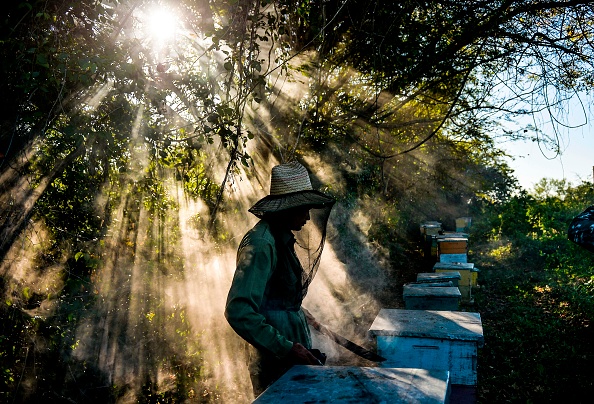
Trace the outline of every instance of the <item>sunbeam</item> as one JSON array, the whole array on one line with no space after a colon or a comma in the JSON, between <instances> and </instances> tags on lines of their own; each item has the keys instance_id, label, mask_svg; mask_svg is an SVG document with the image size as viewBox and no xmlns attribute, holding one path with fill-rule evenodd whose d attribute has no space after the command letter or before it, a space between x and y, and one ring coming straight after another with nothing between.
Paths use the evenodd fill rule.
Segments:
<instances>
[{"instance_id":1,"label":"sunbeam","mask_svg":"<svg viewBox=\"0 0 594 404\"><path fill-rule=\"evenodd\" d=\"M149 41L151 49L160 63L168 56L168 47L175 44L176 37L182 28L177 10L163 4L155 5L147 9L141 9L137 10L137 18L140 24L143 39Z\"/></svg>"}]
</instances>

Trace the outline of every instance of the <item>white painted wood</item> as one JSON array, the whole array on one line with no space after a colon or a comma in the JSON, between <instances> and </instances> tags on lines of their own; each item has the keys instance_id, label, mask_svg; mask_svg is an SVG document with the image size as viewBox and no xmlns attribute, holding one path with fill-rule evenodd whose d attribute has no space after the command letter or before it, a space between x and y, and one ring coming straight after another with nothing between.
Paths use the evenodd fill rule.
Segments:
<instances>
[{"instance_id":1,"label":"white painted wood","mask_svg":"<svg viewBox=\"0 0 594 404\"><path fill-rule=\"evenodd\" d=\"M407 284L403 286L403 292L404 296L417 297L440 297L453 298L457 299L461 296L458 288L453 286L445 286L423 287L421 284L421 287L417 287Z\"/></svg>"},{"instance_id":2,"label":"white painted wood","mask_svg":"<svg viewBox=\"0 0 594 404\"><path fill-rule=\"evenodd\" d=\"M440 262L445 263L453 263L457 262L462 263L466 263L468 259L466 254L464 254L460 253L462 254L439 254L439 258Z\"/></svg>"},{"instance_id":3,"label":"white painted wood","mask_svg":"<svg viewBox=\"0 0 594 404\"><path fill-rule=\"evenodd\" d=\"M448 403L450 393L449 372L445 370L434 370L405 368L317 366L294 366L253 402L258 404L349 403L355 404L372 403L390 403L437 404Z\"/></svg>"},{"instance_id":4,"label":"white painted wood","mask_svg":"<svg viewBox=\"0 0 594 404\"><path fill-rule=\"evenodd\" d=\"M392 367L438 369L450 371L451 384L475 385L477 378L477 349L483 346L484 342L482 325L479 313L473 313L454 311L434 311L390 309L382 309L369 329L369 335L375 339L378 354L388 359L381 366Z\"/></svg>"},{"instance_id":5,"label":"white painted wood","mask_svg":"<svg viewBox=\"0 0 594 404\"><path fill-rule=\"evenodd\" d=\"M440 262L436 262L438 263L435 263L433 268L434 270L439 269L460 270L464 270L477 271L479 270L475 269L474 263L462 262L446 263Z\"/></svg>"},{"instance_id":6,"label":"white painted wood","mask_svg":"<svg viewBox=\"0 0 594 404\"><path fill-rule=\"evenodd\" d=\"M453 286L458 286L459 281L461 278L460 272L456 271L451 272L435 273L417 273L417 282L422 283L428 283L442 281L451 281L453 284Z\"/></svg>"},{"instance_id":7,"label":"white painted wood","mask_svg":"<svg viewBox=\"0 0 594 404\"><path fill-rule=\"evenodd\" d=\"M452 286L417 287L409 285L404 285L403 290L403 297L406 309L413 310L458 310L461 298L461 294L458 287Z\"/></svg>"},{"instance_id":8,"label":"white painted wood","mask_svg":"<svg viewBox=\"0 0 594 404\"><path fill-rule=\"evenodd\" d=\"M474 343L450 340L440 340L428 338L400 337L378 337L377 344L377 352L388 359L382 363L381 367L406 367L436 370L449 370L451 375L451 384L476 385L477 381L477 347Z\"/></svg>"}]
</instances>

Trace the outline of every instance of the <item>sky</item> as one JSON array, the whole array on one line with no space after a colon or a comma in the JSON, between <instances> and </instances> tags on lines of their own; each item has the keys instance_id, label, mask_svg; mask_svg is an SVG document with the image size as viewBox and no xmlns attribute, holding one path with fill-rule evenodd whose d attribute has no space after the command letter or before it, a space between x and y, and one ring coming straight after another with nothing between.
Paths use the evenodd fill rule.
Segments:
<instances>
[{"instance_id":1,"label":"sky","mask_svg":"<svg viewBox=\"0 0 594 404\"><path fill-rule=\"evenodd\" d=\"M523 189L529 190L543 178L558 179L564 179L577 186L583 181L594 182L593 168L594 164L594 106L594 100L591 96L581 95L580 98L575 97L569 101L564 111L557 112L558 116L554 118L563 124L556 124L561 154L557 155L552 150L539 147L538 142L526 141L509 141L505 143L499 143L499 147L507 151L514 158L507 161L513 170ZM543 116L517 123L514 129L536 126L546 135L550 136L556 133L550 123L551 117L543 114Z\"/></svg>"},{"instance_id":2,"label":"sky","mask_svg":"<svg viewBox=\"0 0 594 404\"><path fill-rule=\"evenodd\" d=\"M508 160L508 164L514 171L523 189L530 190L539 181L543 178L564 179L576 185L584 181L593 181L594 152L594 125L591 124L581 129L574 129L565 137L561 155L557 156L550 150L541 150L536 142L517 141L504 144L500 146L515 158Z\"/></svg>"}]
</instances>

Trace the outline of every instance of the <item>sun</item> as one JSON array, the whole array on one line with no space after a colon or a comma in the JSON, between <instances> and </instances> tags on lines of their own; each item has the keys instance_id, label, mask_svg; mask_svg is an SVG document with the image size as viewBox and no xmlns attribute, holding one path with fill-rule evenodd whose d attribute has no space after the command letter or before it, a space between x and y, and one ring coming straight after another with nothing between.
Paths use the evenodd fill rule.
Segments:
<instances>
[{"instance_id":1,"label":"sun","mask_svg":"<svg viewBox=\"0 0 594 404\"><path fill-rule=\"evenodd\" d=\"M180 27L179 16L171 9L164 6L150 8L143 19L145 31L145 33L150 39L156 49L161 48L175 39L175 37Z\"/></svg>"}]
</instances>

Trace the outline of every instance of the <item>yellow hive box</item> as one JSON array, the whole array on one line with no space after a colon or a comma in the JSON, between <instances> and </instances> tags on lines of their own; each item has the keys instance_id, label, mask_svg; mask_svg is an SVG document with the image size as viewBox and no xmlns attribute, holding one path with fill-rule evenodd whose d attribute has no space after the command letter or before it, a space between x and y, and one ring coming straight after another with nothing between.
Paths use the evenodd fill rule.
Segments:
<instances>
[{"instance_id":1,"label":"yellow hive box","mask_svg":"<svg viewBox=\"0 0 594 404\"><path fill-rule=\"evenodd\" d=\"M455 219L456 226L456 230L459 231L468 231L471 226L472 218L470 217L463 217Z\"/></svg>"},{"instance_id":2,"label":"yellow hive box","mask_svg":"<svg viewBox=\"0 0 594 404\"><path fill-rule=\"evenodd\" d=\"M454 262L450 263L440 262L436 262L433 268L435 272L459 272L461 277L459 281L459 287L477 287L478 271L479 270L474 267L474 263L470 263Z\"/></svg>"}]
</instances>

